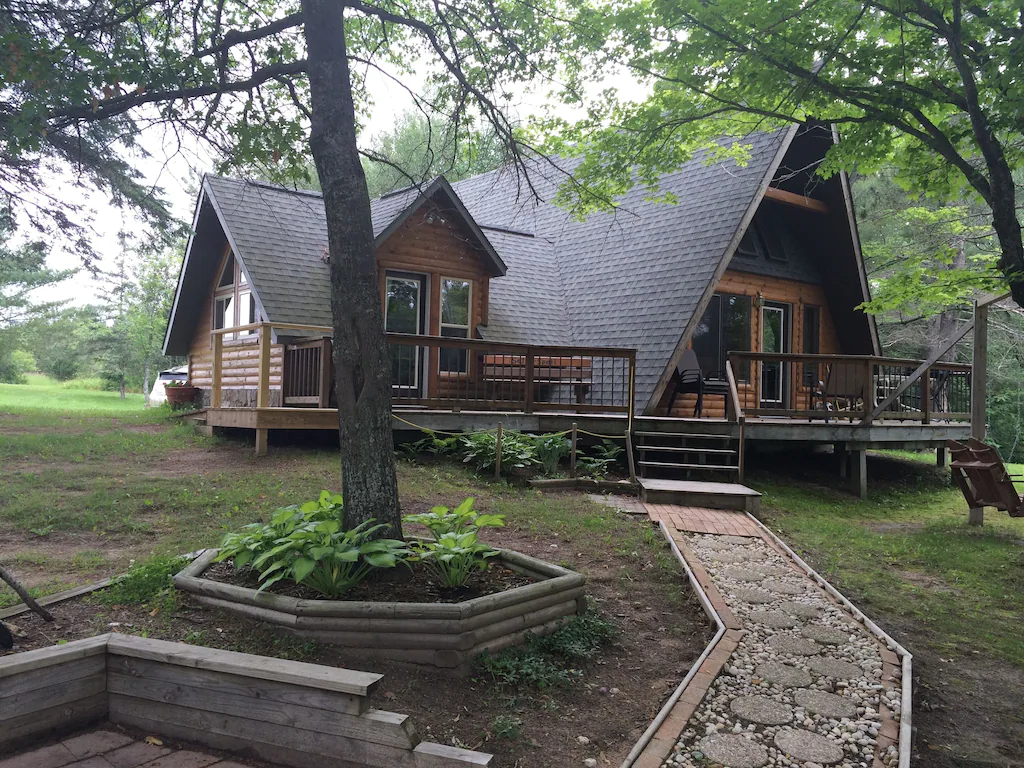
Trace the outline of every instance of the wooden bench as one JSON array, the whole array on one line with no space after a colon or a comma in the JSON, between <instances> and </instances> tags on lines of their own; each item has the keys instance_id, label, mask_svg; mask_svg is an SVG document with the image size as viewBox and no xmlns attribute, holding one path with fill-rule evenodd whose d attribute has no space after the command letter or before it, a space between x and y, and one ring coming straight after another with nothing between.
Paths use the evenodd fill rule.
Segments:
<instances>
[{"instance_id":1,"label":"wooden bench","mask_svg":"<svg viewBox=\"0 0 1024 768\"><path fill-rule=\"evenodd\" d=\"M1008 512L1011 517L1024 517L1024 501L1018 493L996 449L980 440L969 438L966 445L951 439L946 442L951 454L951 469L955 480L971 509L978 509L988 506Z\"/></svg>"},{"instance_id":2,"label":"wooden bench","mask_svg":"<svg viewBox=\"0 0 1024 768\"><path fill-rule=\"evenodd\" d=\"M523 355L507 354L484 354L482 364L482 379L490 383L507 383L523 385L569 385L575 390L577 403L583 403L593 383L592 372L592 359L588 357L535 356L533 360L532 376L528 376L527 356Z\"/></svg>"}]
</instances>

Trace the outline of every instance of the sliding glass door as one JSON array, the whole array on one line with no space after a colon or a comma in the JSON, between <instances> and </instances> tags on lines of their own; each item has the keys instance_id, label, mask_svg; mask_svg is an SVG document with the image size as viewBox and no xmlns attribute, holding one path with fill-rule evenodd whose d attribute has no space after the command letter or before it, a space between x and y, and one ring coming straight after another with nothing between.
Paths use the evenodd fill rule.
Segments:
<instances>
[{"instance_id":1,"label":"sliding glass door","mask_svg":"<svg viewBox=\"0 0 1024 768\"><path fill-rule=\"evenodd\" d=\"M761 352L781 354L789 351L789 322L790 307L786 304L765 302L761 310ZM762 408L779 408L784 407L787 384L787 375L788 367L780 361L766 361L761 363L760 380L760 404Z\"/></svg>"},{"instance_id":2,"label":"sliding glass door","mask_svg":"<svg viewBox=\"0 0 1024 768\"><path fill-rule=\"evenodd\" d=\"M423 333L425 322L426 292L426 276L408 273L387 272L385 279L385 328L386 332L418 335ZM421 397L424 357L419 346L391 345L392 367L392 385L394 394L404 397Z\"/></svg>"}]
</instances>

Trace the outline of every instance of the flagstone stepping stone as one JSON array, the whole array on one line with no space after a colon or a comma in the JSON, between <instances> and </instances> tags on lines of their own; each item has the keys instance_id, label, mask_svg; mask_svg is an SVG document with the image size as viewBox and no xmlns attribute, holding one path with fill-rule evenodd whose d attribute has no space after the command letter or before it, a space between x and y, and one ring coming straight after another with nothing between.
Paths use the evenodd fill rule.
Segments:
<instances>
[{"instance_id":1,"label":"flagstone stepping stone","mask_svg":"<svg viewBox=\"0 0 1024 768\"><path fill-rule=\"evenodd\" d=\"M816 655L820 650L820 646L811 640L791 635L774 635L768 639L767 644L772 648L778 651L792 655L807 656Z\"/></svg>"},{"instance_id":2,"label":"flagstone stepping stone","mask_svg":"<svg viewBox=\"0 0 1024 768\"><path fill-rule=\"evenodd\" d=\"M711 557L713 560L724 563L744 563L749 560L750 556L742 550L736 550L734 551L713 551ZM751 570L756 570L752 568Z\"/></svg>"},{"instance_id":3,"label":"flagstone stepping stone","mask_svg":"<svg viewBox=\"0 0 1024 768\"><path fill-rule=\"evenodd\" d=\"M703 753L704 757L714 762L733 768L760 768L768 763L768 753L765 747L742 735L736 734L716 734L705 737L699 743L698 748Z\"/></svg>"},{"instance_id":4,"label":"flagstone stepping stone","mask_svg":"<svg viewBox=\"0 0 1024 768\"><path fill-rule=\"evenodd\" d=\"M797 618L781 611L752 611L747 614L747 618L760 624L777 629L791 629L800 623Z\"/></svg>"},{"instance_id":5,"label":"flagstone stepping stone","mask_svg":"<svg viewBox=\"0 0 1024 768\"><path fill-rule=\"evenodd\" d=\"M816 763L820 765L828 765L841 762L845 756L842 748L832 741L823 736L801 729L782 729L775 735L774 742L775 746L790 757L798 761Z\"/></svg>"},{"instance_id":6,"label":"flagstone stepping stone","mask_svg":"<svg viewBox=\"0 0 1024 768\"><path fill-rule=\"evenodd\" d=\"M795 572L790 569L783 566L764 564L751 564L747 566L750 570L758 572L768 576L778 577L795 575Z\"/></svg>"},{"instance_id":7,"label":"flagstone stepping stone","mask_svg":"<svg viewBox=\"0 0 1024 768\"><path fill-rule=\"evenodd\" d=\"M762 574L749 569L733 567L723 568L719 575L724 578L740 581L749 582L755 582L763 580L766 577Z\"/></svg>"},{"instance_id":8,"label":"flagstone stepping stone","mask_svg":"<svg viewBox=\"0 0 1024 768\"><path fill-rule=\"evenodd\" d=\"M786 595L797 596L805 594L806 590L805 585L798 582L791 582L775 580L769 580L763 582L761 586L776 593Z\"/></svg>"},{"instance_id":9,"label":"flagstone stepping stone","mask_svg":"<svg viewBox=\"0 0 1024 768\"><path fill-rule=\"evenodd\" d=\"M804 670L792 665L778 662L767 662L755 668L755 675L769 682L782 687L792 687L803 688L809 686L812 681L810 674Z\"/></svg>"},{"instance_id":10,"label":"flagstone stepping stone","mask_svg":"<svg viewBox=\"0 0 1024 768\"><path fill-rule=\"evenodd\" d=\"M809 604L792 601L785 601L780 604L780 609L797 616L808 618L819 618L822 612L821 609Z\"/></svg>"},{"instance_id":11,"label":"flagstone stepping stone","mask_svg":"<svg viewBox=\"0 0 1024 768\"><path fill-rule=\"evenodd\" d=\"M776 701L766 696L756 695L736 697L730 703L730 710L739 717L750 722L765 725L782 725L790 722L793 717L793 710L791 706Z\"/></svg>"},{"instance_id":12,"label":"flagstone stepping stone","mask_svg":"<svg viewBox=\"0 0 1024 768\"><path fill-rule=\"evenodd\" d=\"M819 714L831 718L855 718L857 714L857 705L852 699L822 691L810 689L800 689L795 692L794 699L798 705L813 713ZM806 760L813 760L813 758L802 758Z\"/></svg>"},{"instance_id":13,"label":"flagstone stepping stone","mask_svg":"<svg viewBox=\"0 0 1024 768\"><path fill-rule=\"evenodd\" d=\"M776 601L777 597L763 590L752 588L738 588L733 591L735 597L748 603L757 604L767 604Z\"/></svg>"},{"instance_id":14,"label":"flagstone stepping stone","mask_svg":"<svg viewBox=\"0 0 1024 768\"><path fill-rule=\"evenodd\" d=\"M813 625L804 628L801 633L805 637L809 638L821 643L833 645L840 645L850 643L850 633L837 629L817 625Z\"/></svg>"},{"instance_id":15,"label":"flagstone stepping stone","mask_svg":"<svg viewBox=\"0 0 1024 768\"><path fill-rule=\"evenodd\" d=\"M808 666L811 670L819 675L840 680L848 680L857 679L865 676L864 670L855 664L830 657L819 657L807 660Z\"/></svg>"}]
</instances>

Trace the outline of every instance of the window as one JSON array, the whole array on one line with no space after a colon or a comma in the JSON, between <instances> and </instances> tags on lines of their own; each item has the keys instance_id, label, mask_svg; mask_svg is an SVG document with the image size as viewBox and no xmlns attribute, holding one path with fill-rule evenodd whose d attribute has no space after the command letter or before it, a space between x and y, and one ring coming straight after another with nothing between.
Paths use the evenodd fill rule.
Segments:
<instances>
[{"instance_id":1,"label":"window","mask_svg":"<svg viewBox=\"0 0 1024 768\"><path fill-rule=\"evenodd\" d=\"M803 332L802 353L807 354L820 354L820 322L821 312L818 306L805 305L803 312ZM818 371L818 365L814 363L808 363L804 365L803 378L803 385L810 387L815 385L816 381L823 377L817 375Z\"/></svg>"},{"instance_id":2,"label":"window","mask_svg":"<svg viewBox=\"0 0 1024 768\"><path fill-rule=\"evenodd\" d=\"M441 278L441 303L440 336L451 338L471 338L470 328L472 291L472 281L450 278ZM468 349L441 348L439 355L439 367L440 371L465 373L468 369Z\"/></svg>"},{"instance_id":3,"label":"window","mask_svg":"<svg viewBox=\"0 0 1024 768\"><path fill-rule=\"evenodd\" d=\"M229 252L215 290L213 321L213 329L217 330L255 323L259 320L255 299L249 287L236 258ZM235 334L225 334L225 340L231 340L239 337L253 335L256 331L242 331Z\"/></svg>"},{"instance_id":4,"label":"window","mask_svg":"<svg viewBox=\"0 0 1024 768\"><path fill-rule=\"evenodd\" d=\"M692 344L705 379L725 379L725 367L728 351L749 351L751 331L750 318L751 302L749 297L730 294L714 294L693 335ZM735 371L738 380L749 381L749 376L744 367Z\"/></svg>"},{"instance_id":5,"label":"window","mask_svg":"<svg viewBox=\"0 0 1024 768\"><path fill-rule=\"evenodd\" d=\"M756 222L751 222L744 234L738 247L736 252L739 257L754 260L765 257L765 249L763 241Z\"/></svg>"}]
</instances>

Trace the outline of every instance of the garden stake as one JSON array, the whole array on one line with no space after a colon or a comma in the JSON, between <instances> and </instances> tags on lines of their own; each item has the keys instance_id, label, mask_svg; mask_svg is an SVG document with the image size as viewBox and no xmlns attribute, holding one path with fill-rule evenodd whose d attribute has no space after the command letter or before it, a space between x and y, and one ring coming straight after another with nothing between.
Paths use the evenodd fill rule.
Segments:
<instances>
[{"instance_id":1,"label":"garden stake","mask_svg":"<svg viewBox=\"0 0 1024 768\"><path fill-rule=\"evenodd\" d=\"M502 424L500 421L497 426L496 437L496 444L495 449L496 453L495 460L495 479L500 481L501 473L501 459L502 437Z\"/></svg>"},{"instance_id":2,"label":"garden stake","mask_svg":"<svg viewBox=\"0 0 1024 768\"><path fill-rule=\"evenodd\" d=\"M575 478L577 475L576 469L577 449L577 423L573 421L571 431L571 443L570 466L571 476Z\"/></svg>"}]
</instances>

